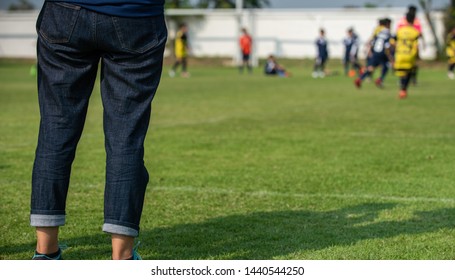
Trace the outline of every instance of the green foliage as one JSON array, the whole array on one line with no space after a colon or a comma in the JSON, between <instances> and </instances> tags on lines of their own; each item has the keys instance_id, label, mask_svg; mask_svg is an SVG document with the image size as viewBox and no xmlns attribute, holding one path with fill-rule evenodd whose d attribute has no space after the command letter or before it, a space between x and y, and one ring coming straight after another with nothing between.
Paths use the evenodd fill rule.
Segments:
<instances>
[{"instance_id":1,"label":"green foliage","mask_svg":"<svg viewBox=\"0 0 455 280\"><path fill-rule=\"evenodd\" d=\"M429 24L429 25L433 39L435 48L436 48L436 59L440 59L443 57L444 49L442 44L440 41L436 31L435 23L431 16L432 8L432 0L418 0L419 4L423 10L426 19Z\"/></svg>"},{"instance_id":2,"label":"green foliage","mask_svg":"<svg viewBox=\"0 0 455 280\"><path fill-rule=\"evenodd\" d=\"M364 7L367 8L377 8L378 7L377 4L367 2L367 3L364 4Z\"/></svg>"},{"instance_id":3,"label":"green foliage","mask_svg":"<svg viewBox=\"0 0 455 280\"><path fill-rule=\"evenodd\" d=\"M446 11L445 20L445 28L448 33L453 28L455 27L455 0L451 0L451 5L447 7Z\"/></svg>"},{"instance_id":4,"label":"green foliage","mask_svg":"<svg viewBox=\"0 0 455 280\"><path fill-rule=\"evenodd\" d=\"M8 10L13 11L23 11L34 10L35 8L33 4L28 1L30 0L18 0L19 3L14 3L9 6Z\"/></svg>"},{"instance_id":5,"label":"green foliage","mask_svg":"<svg viewBox=\"0 0 455 280\"><path fill-rule=\"evenodd\" d=\"M421 67L419 86L410 88L408 100L397 100L397 79L389 75L383 91L366 82L361 90L355 89L350 78L335 75L320 79L311 79L311 63L281 61L294 75L287 79L264 77L259 69L252 75L241 75L233 68L189 66L193 76L189 79L163 77L153 108L152 120L145 148L145 161L151 176L142 217L139 253L146 259L455 259L455 175L453 171L455 152L453 81L447 79L444 66ZM0 63L0 203L0 259L30 259L34 248L34 231L28 224L31 171L39 122L35 77L29 75L31 65L12 63ZM61 230L61 242L70 247L63 252L66 259L110 259L110 238L100 230L103 221L104 151L101 98L98 84L92 97L84 131L73 167L67 206L68 222ZM330 69L341 71L340 62L331 62Z\"/></svg>"},{"instance_id":6,"label":"green foliage","mask_svg":"<svg viewBox=\"0 0 455 280\"><path fill-rule=\"evenodd\" d=\"M166 0L165 4L165 8L192 8L192 6L189 0Z\"/></svg>"}]
</instances>

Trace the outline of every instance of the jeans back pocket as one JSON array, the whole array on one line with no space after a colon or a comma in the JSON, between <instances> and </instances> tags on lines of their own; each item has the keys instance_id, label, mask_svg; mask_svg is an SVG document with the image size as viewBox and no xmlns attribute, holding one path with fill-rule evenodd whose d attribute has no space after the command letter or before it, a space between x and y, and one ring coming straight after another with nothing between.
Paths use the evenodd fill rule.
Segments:
<instances>
[{"instance_id":1,"label":"jeans back pocket","mask_svg":"<svg viewBox=\"0 0 455 280\"><path fill-rule=\"evenodd\" d=\"M68 43L70 40L81 8L78 6L62 2L46 2L41 12L37 22L37 31L48 43Z\"/></svg>"},{"instance_id":2,"label":"jeans back pocket","mask_svg":"<svg viewBox=\"0 0 455 280\"><path fill-rule=\"evenodd\" d=\"M167 37L167 30L164 19L164 16L157 16L153 17L126 18L116 17L112 18L116 33L121 46L124 50L136 53L144 53L153 48L163 43Z\"/></svg>"}]
</instances>

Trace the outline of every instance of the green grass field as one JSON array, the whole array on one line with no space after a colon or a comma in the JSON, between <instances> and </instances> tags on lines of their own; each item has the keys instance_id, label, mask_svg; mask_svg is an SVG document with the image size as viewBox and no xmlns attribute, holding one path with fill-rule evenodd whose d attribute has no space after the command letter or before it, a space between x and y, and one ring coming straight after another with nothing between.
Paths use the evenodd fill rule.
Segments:
<instances>
[{"instance_id":1,"label":"green grass field","mask_svg":"<svg viewBox=\"0 0 455 280\"><path fill-rule=\"evenodd\" d=\"M311 79L310 62L292 64L293 78L285 79L263 77L260 68L252 75L239 75L235 69L216 67L193 67L191 79L164 77L154 103L152 121L146 144L146 163L151 175L143 214L139 253L146 259L455 259L455 153L454 82L447 79L444 66L421 69L419 86L411 88L408 100L397 100L397 79L389 74L384 90L376 89L373 83L365 83L362 90L355 89L351 79L341 76ZM0 233L0 259L30 259L34 249L34 229L28 225L31 172L39 122L35 77L29 75L30 64L4 61L0 63ZM61 229L61 242L69 246L64 252L64 259L110 259L110 237L100 231L103 222L104 148L102 129L102 106L98 88L93 94L85 129L73 168L67 211L67 225Z\"/></svg>"}]
</instances>

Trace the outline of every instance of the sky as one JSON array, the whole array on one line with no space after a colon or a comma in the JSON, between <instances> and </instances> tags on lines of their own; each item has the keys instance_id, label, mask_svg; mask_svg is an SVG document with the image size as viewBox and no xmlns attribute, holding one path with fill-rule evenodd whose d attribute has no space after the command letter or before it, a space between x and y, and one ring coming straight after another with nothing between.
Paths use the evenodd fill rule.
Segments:
<instances>
[{"instance_id":1,"label":"sky","mask_svg":"<svg viewBox=\"0 0 455 280\"><path fill-rule=\"evenodd\" d=\"M417 5L419 0L321 0L317 1L311 0L269 0L271 4L271 8L338 8L343 7L348 5L353 6L362 6L366 3L370 3L378 5L380 7L405 7L411 4ZM450 0L433 0L433 8L441 8L445 7L449 4ZM18 0L0 0L0 9L6 9L13 3L18 2ZM36 8L40 8L44 0L29 0Z\"/></svg>"},{"instance_id":2,"label":"sky","mask_svg":"<svg viewBox=\"0 0 455 280\"><path fill-rule=\"evenodd\" d=\"M322 0L318 1L308 0L269 0L273 8L298 8L302 7L311 8L336 8L343 7L348 5L353 6L362 6L366 3L371 3L376 5L379 7L406 7L411 4L418 6L418 0ZM451 0L433 0L433 8L442 8L448 6Z\"/></svg>"}]
</instances>

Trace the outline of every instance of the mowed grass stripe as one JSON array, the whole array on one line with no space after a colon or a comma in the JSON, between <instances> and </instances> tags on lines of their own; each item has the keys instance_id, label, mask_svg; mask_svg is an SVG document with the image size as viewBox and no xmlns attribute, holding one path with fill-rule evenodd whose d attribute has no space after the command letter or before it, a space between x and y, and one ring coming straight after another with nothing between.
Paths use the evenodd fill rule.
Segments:
<instances>
[{"instance_id":1,"label":"mowed grass stripe","mask_svg":"<svg viewBox=\"0 0 455 280\"><path fill-rule=\"evenodd\" d=\"M363 200L380 201L384 202L388 201L393 202L406 202L416 203L420 202L427 203L432 203L445 204L455 206L455 199L451 198L421 197L410 197L388 196L367 195L353 194L341 194L319 193L282 193L264 190L258 190L250 192L245 192L228 189L204 187L204 188L189 186L153 186L151 192L172 192L170 193L178 192L198 194L198 193L221 194L226 194L254 196L260 197L265 196L284 198L288 197L289 198L330 198L348 200Z\"/></svg>"}]
</instances>

